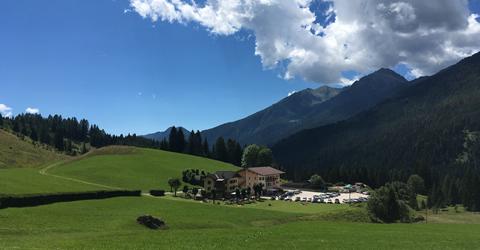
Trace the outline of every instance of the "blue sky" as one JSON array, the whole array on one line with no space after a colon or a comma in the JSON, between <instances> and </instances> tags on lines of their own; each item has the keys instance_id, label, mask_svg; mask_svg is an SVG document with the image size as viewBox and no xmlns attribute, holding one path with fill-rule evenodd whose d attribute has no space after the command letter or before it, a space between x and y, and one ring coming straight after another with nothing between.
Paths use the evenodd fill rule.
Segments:
<instances>
[{"instance_id":1,"label":"blue sky","mask_svg":"<svg viewBox=\"0 0 480 250\"><path fill-rule=\"evenodd\" d=\"M48 1L4 0L0 9L0 103L12 108L14 114L23 113L27 107L39 108L42 115L55 114L85 118L112 133L132 133L143 134L162 130L172 125L180 125L190 129L204 129L247 116L285 97L291 91L321 86L313 81L304 81L301 76L286 81L281 76L285 69L282 65L267 70L255 52L255 37L252 32L243 30L227 36L215 34L195 23L183 24L146 20L133 11L124 14L124 9L131 9L129 0L52 0ZM478 1L472 1L471 10L479 11Z\"/></svg>"}]
</instances>

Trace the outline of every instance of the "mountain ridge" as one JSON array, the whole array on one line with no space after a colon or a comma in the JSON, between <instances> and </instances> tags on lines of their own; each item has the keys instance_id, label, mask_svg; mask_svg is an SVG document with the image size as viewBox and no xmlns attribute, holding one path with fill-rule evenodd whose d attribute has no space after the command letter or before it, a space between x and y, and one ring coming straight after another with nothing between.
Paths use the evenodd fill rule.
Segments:
<instances>
[{"instance_id":1,"label":"mountain ridge","mask_svg":"<svg viewBox=\"0 0 480 250\"><path fill-rule=\"evenodd\" d=\"M232 138L243 144L249 144L253 143L267 145L271 145L283 138L302 130L334 122L348 118L357 113L367 109L392 96L400 89L407 86L408 81L392 70L384 68L363 77L350 86L338 89L326 86L322 86L316 89L306 89L295 93L270 106L251 115L236 121L226 123L213 128L202 131L202 136L206 137L208 141L212 141L221 136L225 138Z\"/></svg>"}]
</instances>

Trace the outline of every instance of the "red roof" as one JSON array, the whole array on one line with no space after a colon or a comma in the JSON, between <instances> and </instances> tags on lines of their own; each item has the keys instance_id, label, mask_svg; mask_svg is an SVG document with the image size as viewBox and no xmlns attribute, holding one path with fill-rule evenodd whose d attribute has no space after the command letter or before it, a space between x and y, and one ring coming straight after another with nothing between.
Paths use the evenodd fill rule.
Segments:
<instances>
[{"instance_id":1,"label":"red roof","mask_svg":"<svg viewBox=\"0 0 480 250\"><path fill-rule=\"evenodd\" d=\"M269 175L284 174L285 172L279 170L271 167L251 167L253 168L248 168L248 170L258 174L261 175L265 176Z\"/></svg>"}]
</instances>

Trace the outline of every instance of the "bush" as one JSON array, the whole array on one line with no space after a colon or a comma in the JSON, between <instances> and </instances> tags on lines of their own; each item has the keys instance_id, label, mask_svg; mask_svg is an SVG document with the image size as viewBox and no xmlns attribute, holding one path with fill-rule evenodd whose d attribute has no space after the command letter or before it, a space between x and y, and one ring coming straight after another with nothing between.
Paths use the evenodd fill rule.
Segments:
<instances>
[{"instance_id":1,"label":"bush","mask_svg":"<svg viewBox=\"0 0 480 250\"><path fill-rule=\"evenodd\" d=\"M150 215L144 215L137 218L137 223L138 223L147 227L151 229L156 229L165 228L166 226L165 222L162 220L154 217Z\"/></svg>"},{"instance_id":2,"label":"bush","mask_svg":"<svg viewBox=\"0 0 480 250\"><path fill-rule=\"evenodd\" d=\"M155 196L165 196L165 190L150 190L150 195Z\"/></svg>"},{"instance_id":3,"label":"bush","mask_svg":"<svg viewBox=\"0 0 480 250\"><path fill-rule=\"evenodd\" d=\"M371 219L375 222L379 222L392 223L397 221L406 222L411 222L413 218L410 216L414 213L408 204L410 197L408 189L405 184L396 182L394 183L388 183L384 186L376 190L371 196L367 204L367 209L370 215Z\"/></svg>"},{"instance_id":4,"label":"bush","mask_svg":"<svg viewBox=\"0 0 480 250\"><path fill-rule=\"evenodd\" d=\"M49 204L59 202L65 202L83 200L99 199L103 199L115 197L128 196L141 196L141 190L113 190L111 191L93 191L87 192L65 193L44 194L34 195L22 195L8 196L0 197L0 208L17 207L28 207Z\"/></svg>"}]
</instances>

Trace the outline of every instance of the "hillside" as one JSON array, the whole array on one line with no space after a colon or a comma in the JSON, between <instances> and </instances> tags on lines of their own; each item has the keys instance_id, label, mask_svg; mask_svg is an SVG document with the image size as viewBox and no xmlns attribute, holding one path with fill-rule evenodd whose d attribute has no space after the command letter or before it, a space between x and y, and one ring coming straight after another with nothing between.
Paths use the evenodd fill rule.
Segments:
<instances>
[{"instance_id":1,"label":"hillside","mask_svg":"<svg viewBox=\"0 0 480 250\"><path fill-rule=\"evenodd\" d=\"M31 167L37 167L68 158L68 156L54 152L53 150L48 150L42 145L38 144L34 145L29 139L22 140L22 139L4 130L0 129L0 168Z\"/></svg>"},{"instance_id":2,"label":"hillside","mask_svg":"<svg viewBox=\"0 0 480 250\"><path fill-rule=\"evenodd\" d=\"M426 180L428 184L433 177L440 176L442 171L455 172L452 165L464 150L465 138L475 131L480 131L480 60L480 54L476 54L444 70L433 76L422 79L403 91L397 96L379 105L348 120L300 132L276 144L273 149L276 158L288 171L292 177L303 178L314 172L325 174L327 178L339 178L346 169L357 169L356 178L380 184L389 178L404 178L403 173L419 172ZM399 177L392 177L392 169L401 170ZM367 173L366 169L374 170Z\"/></svg>"},{"instance_id":3,"label":"hillside","mask_svg":"<svg viewBox=\"0 0 480 250\"><path fill-rule=\"evenodd\" d=\"M392 96L407 85L407 81L403 77L388 69L382 69L362 78L351 86L341 89L337 89L324 86L317 89L307 89L294 94L267 108L243 119L233 122L224 124L214 128L202 131L202 136L206 137L209 141L213 141L220 136L227 138L232 138L238 141L242 144L248 144L253 143L270 145L290 135L303 129L311 128L346 119L379 103Z\"/></svg>"},{"instance_id":4,"label":"hillside","mask_svg":"<svg viewBox=\"0 0 480 250\"><path fill-rule=\"evenodd\" d=\"M167 182L169 178L176 177L181 178L181 174L183 170L193 168L213 172L219 170L232 170L237 169L235 166L225 163L205 158L153 149L118 146L111 146L99 149L84 157L76 161L72 161L54 168L49 169L48 173L100 184L117 188L136 189L148 190L149 189L170 189Z\"/></svg>"}]
</instances>

